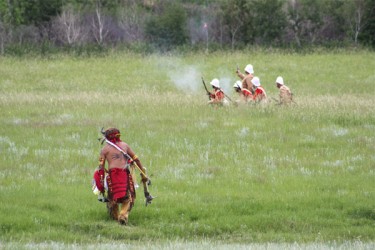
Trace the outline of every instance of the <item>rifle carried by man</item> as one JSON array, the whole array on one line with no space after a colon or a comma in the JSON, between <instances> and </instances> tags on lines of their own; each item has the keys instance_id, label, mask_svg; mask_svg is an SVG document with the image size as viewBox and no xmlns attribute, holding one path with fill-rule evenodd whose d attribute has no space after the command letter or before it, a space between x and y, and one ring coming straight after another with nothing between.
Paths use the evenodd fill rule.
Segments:
<instances>
[{"instance_id":1,"label":"rifle carried by man","mask_svg":"<svg viewBox=\"0 0 375 250\"><path fill-rule=\"evenodd\" d=\"M100 141L101 139L101 143L105 142L109 145L113 147L122 153L122 154L126 160L128 165L126 166L133 166L137 168L140 172L141 177L143 185L145 197L146 199L146 206L151 203L151 202L155 197L151 196L149 190L148 186L151 185L151 181L147 175L145 167L141 168L136 162L138 158L132 158L128 153L123 150L123 148L109 140L108 140L102 127L101 133L104 135L104 138L99 138Z\"/></svg>"},{"instance_id":2,"label":"rifle carried by man","mask_svg":"<svg viewBox=\"0 0 375 250\"><path fill-rule=\"evenodd\" d=\"M214 98L214 93L213 95L210 91L209 92L207 88L204 80L202 76L202 80L203 84L208 96L209 96L209 100L212 100L210 99ZM215 86L213 87L215 87L221 91L225 97L227 99L231 102L233 103L233 101L229 96L225 94L224 90L222 88L221 89L219 85ZM218 83L218 80L217 79L213 79L216 80Z\"/></svg>"},{"instance_id":3,"label":"rifle carried by man","mask_svg":"<svg viewBox=\"0 0 375 250\"><path fill-rule=\"evenodd\" d=\"M212 95L212 93L208 90L204 80L202 76L202 82L208 96L209 101L210 100Z\"/></svg>"}]
</instances>

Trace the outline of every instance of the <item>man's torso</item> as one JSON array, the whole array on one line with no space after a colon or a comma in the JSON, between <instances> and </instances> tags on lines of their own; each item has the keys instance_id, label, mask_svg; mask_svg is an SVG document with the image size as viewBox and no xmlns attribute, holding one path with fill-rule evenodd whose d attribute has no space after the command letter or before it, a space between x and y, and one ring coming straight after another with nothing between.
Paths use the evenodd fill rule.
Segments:
<instances>
[{"instance_id":1,"label":"man's torso","mask_svg":"<svg viewBox=\"0 0 375 250\"><path fill-rule=\"evenodd\" d=\"M123 154L123 153L114 147L108 144L103 148L102 153L105 157L108 163L108 169L117 168L123 168L126 166L127 160ZM128 147L126 143L122 142L119 142L115 144L120 147L123 151L127 153Z\"/></svg>"}]
</instances>

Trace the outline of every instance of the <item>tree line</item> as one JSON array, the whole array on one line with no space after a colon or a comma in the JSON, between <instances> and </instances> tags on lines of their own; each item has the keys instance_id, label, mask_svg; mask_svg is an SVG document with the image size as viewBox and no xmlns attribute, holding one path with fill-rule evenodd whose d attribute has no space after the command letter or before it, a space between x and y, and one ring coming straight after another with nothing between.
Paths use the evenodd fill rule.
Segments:
<instances>
[{"instance_id":1,"label":"tree line","mask_svg":"<svg viewBox=\"0 0 375 250\"><path fill-rule=\"evenodd\" d=\"M135 49L171 50L177 47L198 48L236 49L251 46L283 47L302 48L309 46L362 46L375 47L375 0L182 0L18 0L0 0L0 53L3 54L16 48L47 45L56 48L75 48L94 46L103 48L121 46L129 46Z\"/></svg>"}]
</instances>

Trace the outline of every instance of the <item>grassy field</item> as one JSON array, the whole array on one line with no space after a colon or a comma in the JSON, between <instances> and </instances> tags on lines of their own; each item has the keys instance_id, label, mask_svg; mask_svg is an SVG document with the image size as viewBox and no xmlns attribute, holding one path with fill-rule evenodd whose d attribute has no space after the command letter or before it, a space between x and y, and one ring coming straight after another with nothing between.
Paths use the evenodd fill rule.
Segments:
<instances>
[{"instance_id":1,"label":"grassy field","mask_svg":"<svg viewBox=\"0 0 375 250\"><path fill-rule=\"evenodd\" d=\"M78 58L62 56L47 59L37 58L0 58L0 158L0 248L92 248L120 246L139 248L156 246L162 249L202 248L206 249L262 247L266 249L310 247L316 249L333 246L343 246L349 248L373 248L375 238L375 53L366 51L341 53L289 54L245 51L241 53L188 54L183 56L159 55L144 56L124 53L92 58ZM152 180L151 193L157 197L151 206L145 207L142 190L138 190L137 202L130 215L130 225L124 227L109 219L104 204L97 201L91 190L91 182L101 146L98 140L101 127L116 126L122 133L122 139L132 147L148 170ZM269 96L277 98L278 90L274 84L276 77L282 75L286 84L292 89L297 105L282 107L276 105L228 107L215 109L206 105L207 99L201 81L202 75L207 83L213 78L219 78L228 95L236 99L231 87L237 79L234 72L237 64L243 69L248 62L252 64Z\"/></svg>"}]
</instances>

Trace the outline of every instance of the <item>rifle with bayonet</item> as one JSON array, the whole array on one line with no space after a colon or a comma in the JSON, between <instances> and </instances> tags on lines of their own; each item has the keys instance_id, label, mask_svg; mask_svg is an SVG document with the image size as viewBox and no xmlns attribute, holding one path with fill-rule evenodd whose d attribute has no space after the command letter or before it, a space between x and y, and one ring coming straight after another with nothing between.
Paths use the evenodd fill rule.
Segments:
<instances>
[{"instance_id":1,"label":"rifle with bayonet","mask_svg":"<svg viewBox=\"0 0 375 250\"><path fill-rule=\"evenodd\" d=\"M276 99L277 98L272 97L272 98L276 103L276 105L281 105L284 103L282 102L281 101ZM291 102L297 105L297 103L292 99L291 98Z\"/></svg>"},{"instance_id":2,"label":"rifle with bayonet","mask_svg":"<svg viewBox=\"0 0 375 250\"><path fill-rule=\"evenodd\" d=\"M273 97L271 97L272 99L275 103L275 105L281 105L281 102L275 98Z\"/></svg>"},{"instance_id":3,"label":"rifle with bayonet","mask_svg":"<svg viewBox=\"0 0 375 250\"><path fill-rule=\"evenodd\" d=\"M204 80L202 76L202 81L208 96L209 96L209 100L211 100L212 93L210 91L209 92L207 88ZM233 103L233 100L227 95L225 93L222 88L219 88L220 90L224 95L227 99Z\"/></svg>"},{"instance_id":4,"label":"rifle with bayonet","mask_svg":"<svg viewBox=\"0 0 375 250\"><path fill-rule=\"evenodd\" d=\"M204 80L202 76L202 82L208 96L208 99L211 100L211 96L213 94L208 90Z\"/></svg>"},{"instance_id":5,"label":"rifle with bayonet","mask_svg":"<svg viewBox=\"0 0 375 250\"><path fill-rule=\"evenodd\" d=\"M226 94L225 93L223 90L223 89L220 88L220 89L223 93L224 95L230 102L234 103L232 99Z\"/></svg>"}]
</instances>

